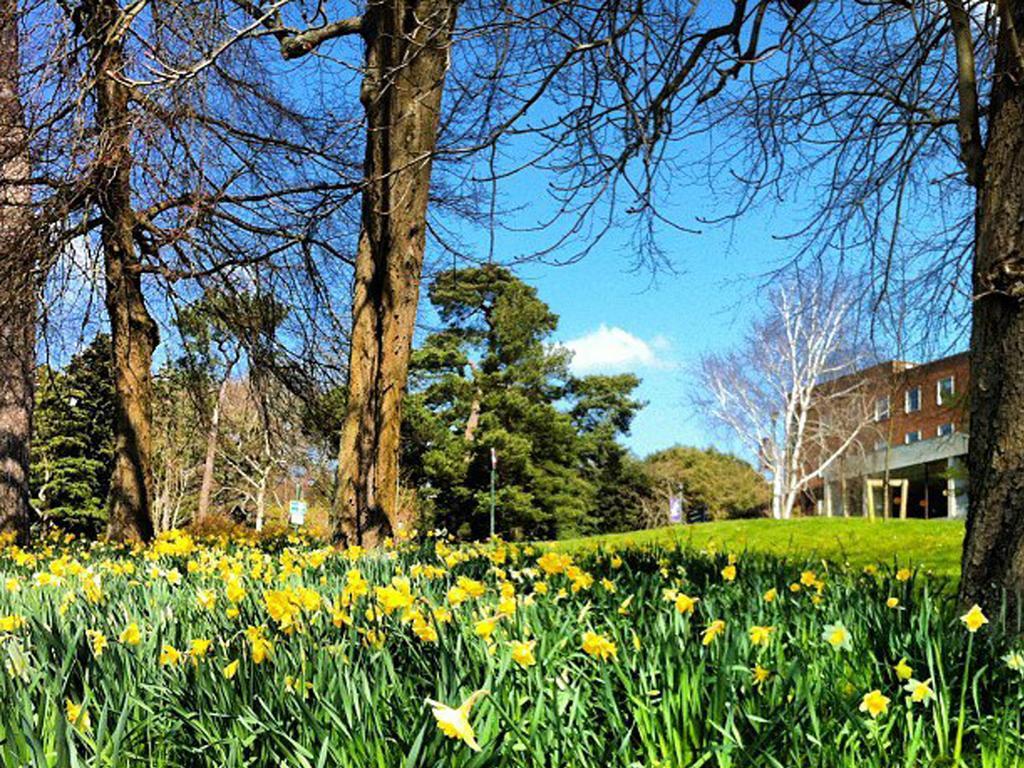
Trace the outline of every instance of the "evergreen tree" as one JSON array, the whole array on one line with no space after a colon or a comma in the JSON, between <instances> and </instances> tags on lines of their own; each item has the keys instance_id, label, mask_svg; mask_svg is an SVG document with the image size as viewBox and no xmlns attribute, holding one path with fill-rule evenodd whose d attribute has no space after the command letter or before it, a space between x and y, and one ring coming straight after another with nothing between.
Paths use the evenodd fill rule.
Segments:
<instances>
[{"instance_id":1,"label":"evergreen tree","mask_svg":"<svg viewBox=\"0 0 1024 768\"><path fill-rule=\"evenodd\" d=\"M110 370L111 362L110 337L101 333L60 371L43 365L39 372L36 407L36 437L32 449L32 484L33 506L45 522L91 533L100 530L106 518L106 505L113 455L112 415L114 407L114 393Z\"/></svg>"},{"instance_id":2,"label":"evergreen tree","mask_svg":"<svg viewBox=\"0 0 1024 768\"><path fill-rule=\"evenodd\" d=\"M625 430L639 404L628 396L637 383L634 377L588 382L569 375L569 352L550 341L559 320L532 289L502 267L491 265L442 273L431 286L428 294L443 324L414 354L410 390L403 421L405 482L416 489L421 515L463 535L486 536L489 522L491 450L498 456L497 532L515 538L551 538L577 534L594 528L599 509L598 494L615 475L605 473L608 459L621 460L625 449L611 447L617 434Z\"/></svg>"}]
</instances>

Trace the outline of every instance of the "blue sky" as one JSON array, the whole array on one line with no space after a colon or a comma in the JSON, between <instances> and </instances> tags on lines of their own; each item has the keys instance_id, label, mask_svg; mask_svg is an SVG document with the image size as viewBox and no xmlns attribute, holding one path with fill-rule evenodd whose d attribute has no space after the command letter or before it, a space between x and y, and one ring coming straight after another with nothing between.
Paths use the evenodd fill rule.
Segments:
<instances>
[{"instance_id":1,"label":"blue sky","mask_svg":"<svg viewBox=\"0 0 1024 768\"><path fill-rule=\"evenodd\" d=\"M638 416L626 443L640 455L676 444L732 446L726 437L712 430L687 402L687 389L697 384L689 369L701 353L736 342L750 317L757 281L743 278L757 275L769 265L763 258L765 251L778 249L761 227L743 227L749 234L731 244L728 231L713 230L700 235L664 233L663 245L672 258L675 273L660 273L653 279L648 271L630 271L630 260L621 243L609 245L578 263L566 266L524 265L518 274L538 288L540 296L560 315L559 339L575 348L578 373L633 371L643 379L638 395L649 403Z\"/></svg>"},{"instance_id":2,"label":"blue sky","mask_svg":"<svg viewBox=\"0 0 1024 768\"><path fill-rule=\"evenodd\" d=\"M648 269L636 269L627 228L611 232L594 251L580 261L563 266L537 262L522 263L514 269L560 317L557 340L574 348L576 373L634 372L643 380L637 395L648 403L635 420L633 430L624 442L640 456L678 443L737 451L739 445L694 413L687 399L688 388L698 384L690 370L701 353L735 344L756 312L759 277L789 255L789 245L771 236L784 233L772 220L782 212L778 207L771 212L753 211L733 226L701 227L701 234L684 233L666 225L659 231L659 244L670 259L673 268L653 275ZM504 204L531 203L518 210L516 224L525 229L547 212L533 179L515 178L501 193ZM723 213L724 203L717 208L693 185L680 185L668 210L677 224L694 225L698 217ZM551 235L497 232L495 252L499 259L542 247ZM461 229L459 233L478 253L487 254L488 232Z\"/></svg>"}]
</instances>

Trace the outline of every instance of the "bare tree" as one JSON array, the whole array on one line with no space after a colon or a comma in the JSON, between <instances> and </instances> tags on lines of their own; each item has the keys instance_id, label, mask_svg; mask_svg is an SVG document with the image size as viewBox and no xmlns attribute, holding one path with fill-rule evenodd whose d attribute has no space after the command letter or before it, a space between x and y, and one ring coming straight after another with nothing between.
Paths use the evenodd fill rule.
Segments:
<instances>
[{"instance_id":1,"label":"bare tree","mask_svg":"<svg viewBox=\"0 0 1024 768\"><path fill-rule=\"evenodd\" d=\"M118 3L114 0L55 3L39 0L26 11L28 53L17 72L29 91L26 97L33 170L29 185L36 229L52 236L51 263L73 250L83 262L98 256L99 271L83 265L77 272L89 280L101 276L93 292L103 300L114 349L113 375L118 395L115 417L116 456L109 505L109 535L124 539L146 539L153 533L152 366L161 322L171 318L175 301L189 301L210 284L226 290L248 290L257 271L273 290L294 300L296 318L289 338L280 338L280 359L305 364L312 360L309 332L344 339L344 328L334 321L328 286L349 274L351 259L328 243L330 232L352 192L349 154L334 135L335 115L293 109L286 96L288 77L272 78L241 30L230 25L219 2ZM188 62L210 56L212 50L221 52L208 66L182 77L154 82L146 76L162 61ZM51 289L46 295L54 303L64 298ZM91 305L75 308L91 314Z\"/></svg>"},{"instance_id":2,"label":"bare tree","mask_svg":"<svg viewBox=\"0 0 1024 768\"><path fill-rule=\"evenodd\" d=\"M693 397L694 404L715 424L726 427L761 464L771 481L773 518L790 519L801 495L856 443L873 420L872 399L860 377L847 377L866 356L851 354L851 333L856 315L856 299L852 295L814 282L808 287L795 280L789 287L772 290L767 318L755 322L740 347L729 353L704 355L699 364L699 382Z\"/></svg>"}]
</instances>

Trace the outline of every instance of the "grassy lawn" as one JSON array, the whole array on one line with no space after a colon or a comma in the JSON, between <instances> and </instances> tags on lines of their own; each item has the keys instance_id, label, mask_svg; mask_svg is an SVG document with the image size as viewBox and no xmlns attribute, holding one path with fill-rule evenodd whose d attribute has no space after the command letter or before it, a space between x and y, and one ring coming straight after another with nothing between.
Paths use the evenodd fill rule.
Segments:
<instances>
[{"instance_id":1,"label":"grassy lawn","mask_svg":"<svg viewBox=\"0 0 1024 768\"><path fill-rule=\"evenodd\" d=\"M803 560L812 557L859 566L882 563L917 566L938 576L956 579L959 574L961 547L964 530L962 521L938 520L869 520L861 518L802 518L787 521L759 520L726 521L693 525L679 525L649 530L564 541L559 545L572 549L585 549L596 545L617 546L673 543L699 549L712 545L720 551L754 551Z\"/></svg>"}]
</instances>

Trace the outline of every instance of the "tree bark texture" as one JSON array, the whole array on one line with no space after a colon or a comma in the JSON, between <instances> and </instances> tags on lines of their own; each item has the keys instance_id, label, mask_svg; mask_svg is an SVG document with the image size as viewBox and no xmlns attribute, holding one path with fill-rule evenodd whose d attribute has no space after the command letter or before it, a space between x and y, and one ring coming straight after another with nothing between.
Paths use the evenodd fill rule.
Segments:
<instances>
[{"instance_id":1,"label":"tree bark texture","mask_svg":"<svg viewBox=\"0 0 1024 768\"><path fill-rule=\"evenodd\" d=\"M0 0L0 531L14 533L21 539L26 538L31 515L29 481L30 449L33 416L35 369L36 270L38 261L30 192L26 182L29 176L28 140L19 85L20 58L18 32L18 4L16 0Z\"/></svg>"},{"instance_id":2,"label":"tree bark texture","mask_svg":"<svg viewBox=\"0 0 1024 768\"><path fill-rule=\"evenodd\" d=\"M973 276L974 297L971 348L969 488L970 500L962 562L961 601L995 611L1005 594L1012 606L1023 607L1020 594L1024 593L1024 78L1020 47L1004 22L998 40L992 102L988 115L988 139L978 193L976 224L976 247ZM1005 6L1018 31L1024 30L1024 0L1007 0Z\"/></svg>"},{"instance_id":3,"label":"tree bark texture","mask_svg":"<svg viewBox=\"0 0 1024 768\"><path fill-rule=\"evenodd\" d=\"M366 67L361 96L367 118L367 141L361 231L356 262L346 418L342 430L335 515L338 534L347 541L371 546L390 533L399 522L399 445L402 402L406 386L425 249L427 211L433 153L437 143L440 111L456 5L455 0L385 0L369 3L362 26L366 47Z\"/></svg>"},{"instance_id":4,"label":"tree bark texture","mask_svg":"<svg viewBox=\"0 0 1024 768\"><path fill-rule=\"evenodd\" d=\"M134 213L131 199L132 141L128 88L116 78L125 68L124 45L115 31L122 12L115 0L92 0L87 4L85 29L95 83L96 116L98 140L94 182L95 200L100 213L106 288L105 301L110 324L116 404L114 429L115 453L109 500L108 537L123 541L148 541L155 534L151 511L153 484L151 432L152 422L152 357L159 338L157 326L147 310L142 289L140 266L133 239Z\"/></svg>"}]
</instances>

